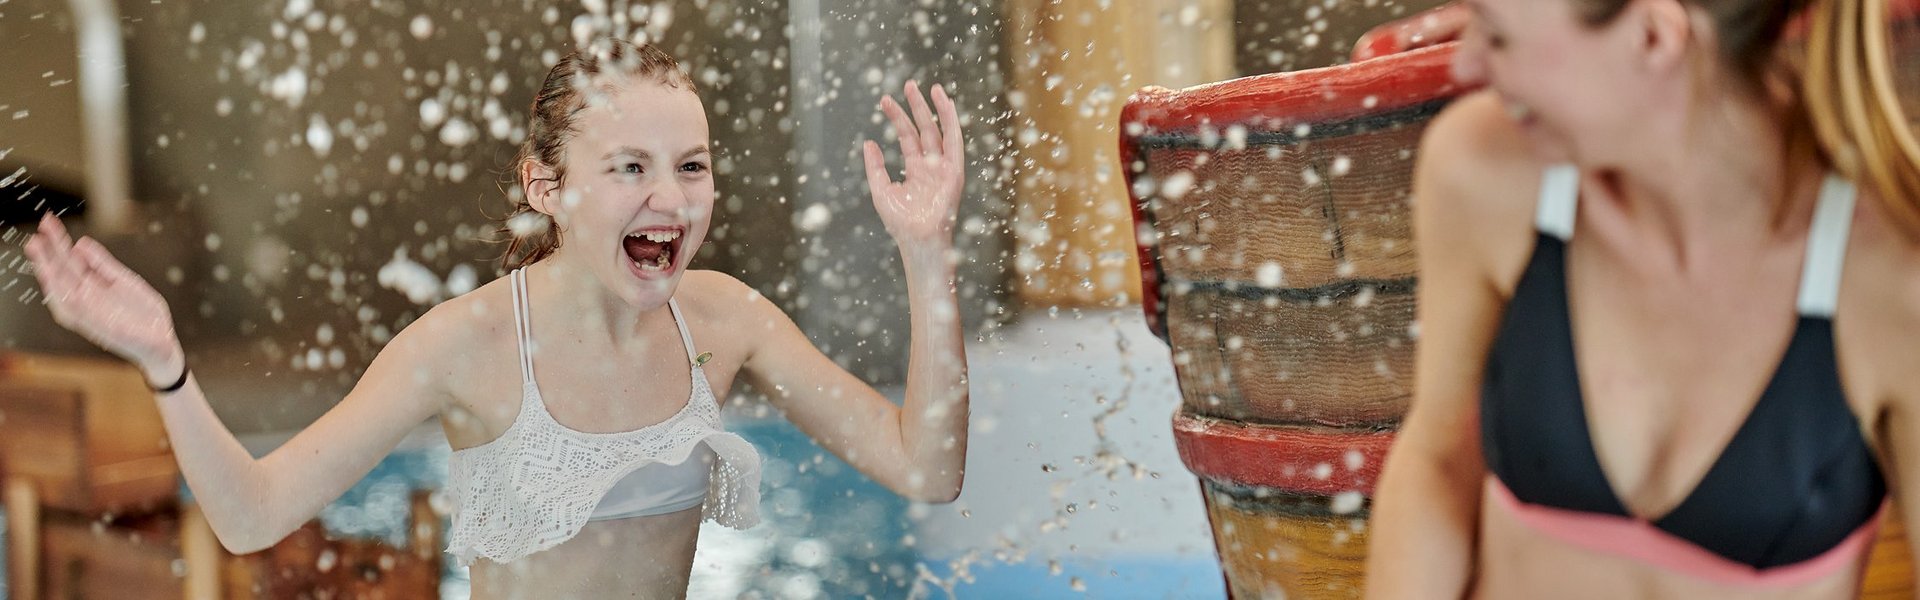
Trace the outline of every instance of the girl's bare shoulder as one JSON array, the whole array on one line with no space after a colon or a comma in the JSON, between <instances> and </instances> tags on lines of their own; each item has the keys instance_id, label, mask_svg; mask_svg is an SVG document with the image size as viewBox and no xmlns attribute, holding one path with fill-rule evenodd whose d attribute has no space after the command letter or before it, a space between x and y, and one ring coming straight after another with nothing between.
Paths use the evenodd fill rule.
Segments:
<instances>
[{"instance_id":1,"label":"girl's bare shoulder","mask_svg":"<svg viewBox=\"0 0 1920 600\"><path fill-rule=\"evenodd\" d=\"M709 339L718 334L731 343L749 344L788 319L780 308L754 288L727 273L705 270L690 270L683 276L675 296L696 337L700 337L704 328Z\"/></svg>"},{"instance_id":2,"label":"girl's bare shoulder","mask_svg":"<svg viewBox=\"0 0 1920 600\"><path fill-rule=\"evenodd\" d=\"M502 277L432 307L402 328L382 352L399 351L409 353L410 362L431 372L457 380L465 380L474 373L508 372L519 373L514 361L518 357L510 281Z\"/></svg>"}]
</instances>

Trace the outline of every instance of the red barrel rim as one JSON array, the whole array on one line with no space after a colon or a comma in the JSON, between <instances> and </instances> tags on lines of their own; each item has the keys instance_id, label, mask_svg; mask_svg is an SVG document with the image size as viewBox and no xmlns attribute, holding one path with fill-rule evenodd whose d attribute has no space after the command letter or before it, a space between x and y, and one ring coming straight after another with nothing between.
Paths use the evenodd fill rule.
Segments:
<instances>
[{"instance_id":1,"label":"red barrel rim","mask_svg":"<svg viewBox=\"0 0 1920 600\"><path fill-rule=\"evenodd\" d=\"M1173 416L1174 441L1184 464L1195 474L1210 481L1269 488L1284 492L1318 495L1357 492L1371 496L1395 433L1391 431L1360 431L1310 427L1253 425L1194 414L1183 409Z\"/></svg>"}]
</instances>

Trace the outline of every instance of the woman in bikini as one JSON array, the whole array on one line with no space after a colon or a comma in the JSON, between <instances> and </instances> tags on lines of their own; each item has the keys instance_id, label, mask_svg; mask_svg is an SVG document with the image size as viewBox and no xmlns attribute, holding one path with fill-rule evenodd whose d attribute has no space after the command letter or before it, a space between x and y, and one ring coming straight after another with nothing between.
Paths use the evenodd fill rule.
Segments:
<instances>
[{"instance_id":1,"label":"woman in bikini","mask_svg":"<svg viewBox=\"0 0 1920 600\"><path fill-rule=\"evenodd\" d=\"M437 415L454 450L447 493L454 503L448 551L472 566L475 598L684 596L702 516L732 527L751 526L757 517L759 459L752 446L721 428L719 403L742 375L811 438L884 486L918 502L950 502L961 490L968 421L966 363L955 308L952 230L964 180L962 142L954 103L938 85L929 104L912 81L904 88L908 109L886 97L879 105L899 134L905 181L892 182L877 143L863 147L872 201L902 254L910 300L912 346L904 404L897 406L822 354L778 307L726 274L685 270L709 228L715 196L706 114L692 82L667 54L650 46L602 41L554 64L533 103L529 137L515 165L520 192L507 259L512 274L431 309L386 345L343 401L278 449L256 460L217 419L192 376L163 298L90 238L72 242L57 219L47 217L26 249L56 321L139 366L153 387L181 469L222 545L238 553L272 546L362 477L415 426Z\"/></svg>"},{"instance_id":2,"label":"woman in bikini","mask_svg":"<svg viewBox=\"0 0 1920 600\"><path fill-rule=\"evenodd\" d=\"M1458 101L1430 124L1415 174L1415 225L1421 252L1420 344L1414 402L1386 466L1374 512L1367 591L1369 598L1853 598L1876 526L1889 510L1920 523L1920 144L1894 93L1889 56L1889 0L1467 0L1472 22L1453 64L1456 80L1489 88ZM1804 18L1805 48L1782 40Z\"/></svg>"}]
</instances>

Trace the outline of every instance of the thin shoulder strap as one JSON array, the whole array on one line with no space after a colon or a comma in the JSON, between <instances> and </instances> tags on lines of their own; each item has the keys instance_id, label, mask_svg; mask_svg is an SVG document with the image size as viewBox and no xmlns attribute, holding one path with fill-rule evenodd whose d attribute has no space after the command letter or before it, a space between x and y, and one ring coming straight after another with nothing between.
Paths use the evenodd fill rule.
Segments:
<instances>
[{"instance_id":1,"label":"thin shoulder strap","mask_svg":"<svg viewBox=\"0 0 1920 600\"><path fill-rule=\"evenodd\" d=\"M669 298L668 306L678 328L690 363L696 361L695 347L685 320L674 299Z\"/></svg>"},{"instance_id":2,"label":"thin shoulder strap","mask_svg":"<svg viewBox=\"0 0 1920 600\"><path fill-rule=\"evenodd\" d=\"M523 379L523 383L533 381L533 376L531 356L530 309L526 286L524 269L516 269L510 273L516 336Z\"/></svg>"},{"instance_id":3,"label":"thin shoulder strap","mask_svg":"<svg viewBox=\"0 0 1920 600\"><path fill-rule=\"evenodd\" d=\"M1797 302L1799 315L1820 318L1832 318L1836 310L1840 283L1857 194L1856 189L1852 183L1836 175L1829 175L1823 183L1807 243Z\"/></svg>"},{"instance_id":4,"label":"thin shoulder strap","mask_svg":"<svg viewBox=\"0 0 1920 600\"><path fill-rule=\"evenodd\" d=\"M1535 222L1538 231L1554 236L1564 242L1569 241L1574 230L1579 192L1579 172L1576 166L1569 164L1562 164L1547 168L1543 173Z\"/></svg>"}]
</instances>

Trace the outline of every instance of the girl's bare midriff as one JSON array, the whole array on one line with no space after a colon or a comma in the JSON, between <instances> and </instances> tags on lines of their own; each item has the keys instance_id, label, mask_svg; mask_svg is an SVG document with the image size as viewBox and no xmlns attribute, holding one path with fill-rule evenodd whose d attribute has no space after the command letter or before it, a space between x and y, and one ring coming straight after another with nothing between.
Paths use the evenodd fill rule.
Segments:
<instances>
[{"instance_id":1,"label":"girl's bare midriff","mask_svg":"<svg viewBox=\"0 0 1920 600\"><path fill-rule=\"evenodd\" d=\"M481 558L471 566L473 600L533 600L549 598L592 599L670 599L686 597L702 513L698 507L669 514L589 522L575 538L504 565Z\"/></svg>"}]
</instances>

